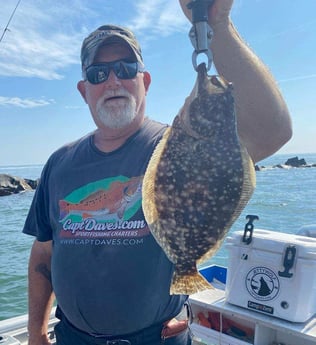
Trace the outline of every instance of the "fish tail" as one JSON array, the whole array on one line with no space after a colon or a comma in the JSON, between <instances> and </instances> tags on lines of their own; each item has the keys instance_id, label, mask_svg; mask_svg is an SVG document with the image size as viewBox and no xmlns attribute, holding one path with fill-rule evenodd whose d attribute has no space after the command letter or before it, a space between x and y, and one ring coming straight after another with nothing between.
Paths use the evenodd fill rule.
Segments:
<instances>
[{"instance_id":1,"label":"fish tail","mask_svg":"<svg viewBox=\"0 0 316 345\"><path fill-rule=\"evenodd\" d=\"M67 209L68 203L64 200L60 200L59 202L59 206L60 212L59 221L63 220L68 214L69 213L68 208Z\"/></svg>"},{"instance_id":2,"label":"fish tail","mask_svg":"<svg viewBox=\"0 0 316 345\"><path fill-rule=\"evenodd\" d=\"M170 294L179 294L190 295L200 291L213 288L211 284L197 271L194 272L190 274L178 274L175 270L172 283L170 289Z\"/></svg>"}]
</instances>

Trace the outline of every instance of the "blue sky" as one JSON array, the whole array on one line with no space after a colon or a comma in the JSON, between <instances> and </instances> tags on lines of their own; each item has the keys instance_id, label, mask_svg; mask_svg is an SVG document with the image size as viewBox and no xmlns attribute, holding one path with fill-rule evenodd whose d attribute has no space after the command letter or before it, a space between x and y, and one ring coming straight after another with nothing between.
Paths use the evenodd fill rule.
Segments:
<instances>
[{"instance_id":1,"label":"blue sky","mask_svg":"<svg viewBox=\"0 0 316 345\"><path fill-rule=\"evenodd\" d=\"M147 115L162 122L171 123L193 86L196 74L191 63L192 46L187 34L191 26L182 13L177 0L101 0L22 0L0 44L0 165L43 164L52 152L65 143L77 139L95 128L87 107L81 98L76 88L77 81L81 78L80 61L79 57L82 39L91 31L103 24L112 23L130 27L136 34L142 46L146 67L152 76L152 83L147 98ZM275 76L292 116L294 129L293 139L281 149L280 153L295 153L316 152L316 16L316 0L293 1L285 0L235 0L231 16L242 37L266 64ZM2 34L18 0L2 0L0 15L0 30Z\"/></svg>"}]
</instances>

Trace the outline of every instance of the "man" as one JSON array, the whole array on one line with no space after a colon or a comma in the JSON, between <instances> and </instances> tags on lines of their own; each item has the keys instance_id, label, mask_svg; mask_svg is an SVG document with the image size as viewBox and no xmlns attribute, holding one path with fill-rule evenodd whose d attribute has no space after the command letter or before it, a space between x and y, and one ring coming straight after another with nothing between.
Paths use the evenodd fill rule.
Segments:
<instances>
[{"instance_id":1,"label":"man","mask_svg":"<svg viewBox=\"0 0 316 345\"><path fill-rule=\"evenodd\" d=\"M53 154L46 164L23 231L36 237L31 253L29 267L29 345L48 345L47 324L55 294L58 302L57 315L62 321L56 326L57 345L104 344L110 345L129 344L190 344L190 336L186 326L186 311L183 307L188 296L177 295L169 296L169 289L173 267L153 238L144 219L141 207L141 182L151 155L166 127L145 117L146 93L150 85L150 74L145 70L140 48L132 32L119 27L106 25L95 31L84 40L81 53L83 80L78 82L78 89L88 106L97 127L95 131L74 143L64 146ZM260 160L276 151L291 137L291 123L287 108L270 73L240 38L228 18L233 0L216 0L209 12L210 23L214 32L212 47L214 62L219 73L234 83L238 123L238 131L254 162ZM179 0L184 12L189 16L185 6L188 0Z\"/></svg>"}]
</instances>

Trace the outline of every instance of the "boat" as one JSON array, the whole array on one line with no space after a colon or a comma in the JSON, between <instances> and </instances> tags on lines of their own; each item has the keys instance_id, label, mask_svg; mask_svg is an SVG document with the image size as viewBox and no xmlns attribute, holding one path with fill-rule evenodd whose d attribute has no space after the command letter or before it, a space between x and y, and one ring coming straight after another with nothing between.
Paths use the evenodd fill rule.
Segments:
<instances>
[{"instance_id":1,"label":"boat","mask_svg":"<svg viewBox=\"0 0 316 345\"><path fill-rule=\"evenodd\" d=\"M0 321L0 345L28 345L28 330L27 332L28 314L19 316ZM54 345L55 343L54 330L54 326L59 320L54 316L55 308L53 309L50 316L48 329L49 337Z\"/></svg>"},{"instance_id":2,"label":"boat","mask_svg":"<svg viewBox=\"0 0 316 345\"><path fill-rule=\"evenodd\" d=\"M227 302L225 290L227 275L227 268L213 265L200 269L203 276L215 286L215 289L206 290L195 294L190 297L193 315L193 320L191 327L194 337L194 344L199 345L247 345L251 344L256 345L316 345L316 316L313 316L305 322L293 322L285 320L269 315L237 306ZM217 316L218 323L216 328L216 319L214 329L202 325L198 317L201 312L205 315L209 313Z\"/></svg>"},{"instance_id":3,"label":"boat","mask_svg":"<svg viewBox=\"0 0 316 345\"><path fill-rule=\"evenodd\" d=\"M190 326L193 336L193 345L247 345L251 344L256 345L316 345L316 317L310 318L307 322L299 323L287 321L273 316L267 315L250 310L228 303L225 298L225 289L227 278L227 268L216 265L210 265L199 270L202 275L213 285L212 289L202 291L190 296L190 303L192 310L192 322ZM0 321L0 345L27 345L27 315L23 315L6 320ZM53 344L55 344L53 327L59 321L55 318L53 309L49 322L49 336ZM206 319L211 314L213 327L214 328L210 328L211 322L206 324L201 319L201 315L204 315Z\"/></svg>"}]
</instances>

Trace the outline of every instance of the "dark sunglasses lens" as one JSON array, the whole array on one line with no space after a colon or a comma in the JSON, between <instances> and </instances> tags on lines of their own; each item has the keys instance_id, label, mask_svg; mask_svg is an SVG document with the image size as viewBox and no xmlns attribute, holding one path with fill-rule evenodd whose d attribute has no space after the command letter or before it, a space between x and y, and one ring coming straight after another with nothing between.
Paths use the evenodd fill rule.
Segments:
<instances>
[{"instance_id":1,"label":"dark sunglasses lens","mask_svg":"<svg viewBox=\"0 0 316 345\"><path fill-rule=\"evenodd\" d=\"M89 66L86 71L87 80L92 84L98 84L104 82L108 79L110 70L113 70L116 76L120 79L131 79L135 77L138 71L138 63L136 62L117 61L115 62L98 64Z\"/></svg>"},{"instance_id":2,"label":"dark sunglasses lens","mask_svg":"<svg viewBox=\"0 0 316 345\"><path fill-rule=\"evenodd\" d=\"M137 73L138 69L137 62L129 62L119 61L115 63L114 68L113 68L117 77L121 79L131 79L135 77Z\"/></svg>"},{"instance_id":3,"label":"dark sunglasses lens","mask_svg":"<svg viewBox=\"0 0 316 345\"><path fill-rule=\"evenodd\" d=\"M107 80L109 75L109 67L106 65L93 65L89 67L88 67L86 71L87 80L92 84L98 84L103 82Z\"/></svg>"}]
</instances>

